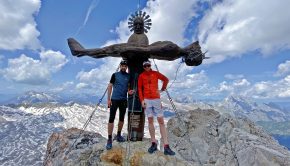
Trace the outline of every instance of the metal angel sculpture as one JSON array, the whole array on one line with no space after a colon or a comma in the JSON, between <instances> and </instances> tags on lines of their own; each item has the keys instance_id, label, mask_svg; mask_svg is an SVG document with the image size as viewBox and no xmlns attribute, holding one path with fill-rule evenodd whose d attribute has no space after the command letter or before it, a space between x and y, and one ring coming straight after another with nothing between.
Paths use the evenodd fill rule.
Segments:
<instances>
[{"instance_id":1,"label":"metal angel sculpture","mask_svg":"<svg viewBox=\"0 0 290 166\"><path fill-rule=\"evenodd\" d=\"M205 57L201 50L201 47L197 41L191 44L186 47L182 48L170 41L161 41L155 42L149 45L148 37L143 33L147 33L152 23L149 15L146 15L146 12L138 11L136 13L131 15L128 22L130 30L134 32L129 38L127 43L115 44L101 48L86 49L78 42L75 39L71 38L68 39L68 44L71 50L72 55L79 57L87 55L94 58L113 57L121 57L124 59L131 60L154 58L154 59L172 61L182 57L188 66L196 66L200 65ZM140 67L142 68L142 64Z\"/></svg>"},{"instance_id":2,"label":"metal angel sculpture","mask_svg":"<svg viewBox=\"0 0 290 166\"><path fill-rule=\"evenodd\" d=\"M144 70L142 64L142 63L150 58L162 60L172 61L182 57L187 66L199 66L206 57L204 53L202 53L200 45L197 41L183 48L182 48L170 41L160 41L150 44L146 34L152 25L150 16L145 13L147 12L137 11L129 18L128 26L130 30L135 32L131 35L126 43L115 44L101 48L85 49L79 42L72 38L68 38L68 44L71 51L72 55L77 57L88 56L95 58L114 57L120 57L127 61L130 77L131 75L130 85L129 89L133 89L137 92L136 86L133 85L137 85L138 75ZM128 100L128 109L134 112L134 117L129 116L128 121L128 135L130 140L142 140L144 133L144 122L145 116L138 97L134 97L129 95ZM131 123L139 127L134 127L130 128Z\"/></svg>"}]
</instances>

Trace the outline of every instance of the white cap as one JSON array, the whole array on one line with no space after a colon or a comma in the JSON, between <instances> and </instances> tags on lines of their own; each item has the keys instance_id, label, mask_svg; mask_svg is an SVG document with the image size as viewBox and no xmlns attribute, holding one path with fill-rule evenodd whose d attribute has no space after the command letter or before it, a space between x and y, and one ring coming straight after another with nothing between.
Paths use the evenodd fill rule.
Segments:
<instances>
[{"instance_id":1,"label":"white cap","mask_svg":"<svg viewBox=\"0 0 290 166\"><path fill-rule=\"evenodd\" d=\"M147 64L148 66L148 64L151 65L151 62L149 61L144 61L143 64L143 66Z\"/></svg>"}]
</instances>

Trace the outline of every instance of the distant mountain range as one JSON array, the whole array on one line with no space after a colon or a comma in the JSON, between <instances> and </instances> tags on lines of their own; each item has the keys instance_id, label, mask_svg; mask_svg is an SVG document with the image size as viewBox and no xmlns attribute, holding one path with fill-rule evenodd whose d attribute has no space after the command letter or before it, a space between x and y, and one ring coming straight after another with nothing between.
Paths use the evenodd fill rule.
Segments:
<instances>
[{"instance_id":1,"label":"distant mountain range","mask_svg":"<svg viewBox=\"0 0 290 166\"><path fill-rule=\"evenodd\" d=\"M29 105L39 103L60 103L62 102L62 98L59 96L58 95L41 92L32 91L28 91L23 94L16 97L14 97L6 101L2 102L3 103L7 105L8 104L21 105L19 104L25 105Z\"/></svg>"},{"instance_id":2,"label":"distant mountain range","mask_svg":"<svg viewBox=\"0 0 290 166\"><path fill-rule=\"evenodd\" d=\"M189 96L183 97L178 96L173 99L180 108L186 110L195 108L210 109L214 109L222 113L227 113L239 117L247 117L253 121L274 122L283 122L290 121L290 102L279 102L259 103L254 100L250 98L246 98L241 96L230 96L221 101L213 100L197 100ZM32 105L44 103L45 104L49 103L56 104L74 103L85 104L95 104L99 101L100 97L85 94L71 95L58 95L50 93L38 92L33 91L29 91L21 95L13 98L1 104L8 105ZM163 101L167 106L169 110L171 107L167 99L163 97ZM107 100L103 100L102 103L105 104Z\"/></svg>"},{"instance_id":3,"label":"distant mountain range","mask_svg":"<svg viewBox=\"0 0 290 166\"><path fill-rule=\"evenodd\" d=\"M288 102L269 102L268 105L274 108L276 108L282 110L287 113L289 113L290 111L290 101Z\"/></svg>"},{"instance_id":4,"label":"distant mountain range","mask_svg":"<svg viewBox=\"0 0 290 166\"><path fill-rule=\"evenodd\" d=\"M63 104L70 103L89 104L94 104L98 102L100 97L86 94L71 95L63 94L56 94L44 92L28 91L23 94L15 97L15 96L5 101L0 102L0 104L5 105L15 106L22 105L26 105L45 104L49 104L47 103L54 104Z\"/></svg>"},{"instance_id":5,"label":"distant mountain range","mask_svg":"<svg viewBox=\"0 0 290 166\"><path fill-rule=\"evenodd\" d=\"M272 104L266 103L259 103L250 98L246 98L239 96L230 96L225 99L222 102L216 103L215 108L220 112L228 113L233 114L236 116L244 116L250 119L255 122L258 121L265 121L280 122L284 122L290 120L290 110L284 109L279 107L278 108L276 103L274 106L272 102Z\"/></svg>"},{"instance_id":6,"label":"distant mountain range","mask_svg":"<svg viewBox=\"0 0 290 166\"><path fill-rule=\"evenodd\" d=\"M200 108L205 109L214 109L224 114L225 113L239 117L246 117L250 119L255 122L257 121L274 122L285 122L290 120L290 108L288 105L288 103L290 107L290 101L289 103L283 102L285 103L276 103L272 102L268 103L259 103L254 100L250 98L246 98L241 96L230 96L220 101L213 101L195 100L189 97L179 97L175 100L180 107L186 109Z\"/></svg>"}]
</instances>

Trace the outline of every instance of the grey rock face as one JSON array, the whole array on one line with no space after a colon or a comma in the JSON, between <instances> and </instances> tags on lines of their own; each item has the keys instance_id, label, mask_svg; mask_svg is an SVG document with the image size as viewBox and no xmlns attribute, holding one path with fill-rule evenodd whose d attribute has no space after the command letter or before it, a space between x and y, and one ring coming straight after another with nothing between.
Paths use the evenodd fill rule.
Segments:
<instances>
[{"instance_id":1,"label":"grey rock face","mask_svg":"<svg viewBox=\"0 0 290 166\"><path fill-rule=\"evenodd\" d=\"M221 115L217 112L213 110L207 110L195 109L197 110L190 111L181 115L184 119L185 124L180 124L176 117L168 121L169 141L174 143L174 147L181 157L192 164L197 163L200 165L218 165L222 166L227 165L238 165L242 166L263 165L290 165L290 153L276 141L264 131L252 122L246 119L235 119L227 114ZM174 132L183 127L184 134Z\"/></svg>"},{"instance_id":2,"label":"grey rock face","mask_svg":"<svg viewBox=\"0 0 290 166\"><path fill-rule=\"evenodd\" d=\"M100 135L101 134L85 131L80 135L81 129L72 128L60 133L53 133L50 137L47 146L47 150L44 162L44 165L81 165L87 163L93 164L100 161L100 155L104 150L104 146L106 141L107 140ZM99 150L92 150L97 148Z\"/></svg>"},{"instance_id":3,"label":"grey rock face","mask_svg":"<svg viewBox=\"0 0 290 166\"><path fill-rule=\"evenodd\" d=\"M111 165L141 165L152 166L161 165L159 166L168 165L168 166L173 165L188 166L189 164L181 158L165 156L162 152L158 151L154 154L150 154L146 151L151 144L150 139L146 139L141 142L127 142L123 143L113 142L113 148L110 150L105 150L106 140L100 134L84 131L82 135L77 139L81 130L72 128L60 133L54 133L50 138L47 146L47 150L46 157L44 161L44 165L55 166L63 165L67 166L84 165L102 165L106 166ZM75 139L76 141L74 146L72 146Z\"/></svg>"},{"instance_id":4,"label":"grey rock face","mask_svg":"<svg viewBox=\"0 0 290 166\"><path fill-rule=\"evenodd\" d=\"M6 122L8 121L4 118L0 116L0 123L2 122Z\"/></svg>"}]
</instances>

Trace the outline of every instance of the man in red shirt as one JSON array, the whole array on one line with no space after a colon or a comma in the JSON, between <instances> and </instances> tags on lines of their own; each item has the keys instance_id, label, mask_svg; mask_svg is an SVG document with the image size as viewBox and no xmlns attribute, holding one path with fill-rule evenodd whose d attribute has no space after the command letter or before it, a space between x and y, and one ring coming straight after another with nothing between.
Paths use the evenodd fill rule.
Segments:
<instances>
[{"instance_id":1,"label":"man in red shirt","mask_svg":"<svg viewBox=\"0 0 290 166\"><path fill-rule=\"evenodd\" d=\"M157 118L160 128L161 137L163 138L164 146L164 154L167 155L175 155L175 152L172 151L169 146L168 142L167 133L164 122L162 106L161 107L160 93L158 89L158 80L162 80L163 82L162 89L161 87L161 92L165 90L167 85L169 81L167 77L160 73L151 69L151 63L150 61L147 61L143 62L143 67L145 71L141 73L138 79L138 88L139 98L142 104L142 106L145 110L145 114L147 115L148 119L149 132L151 137L152 144L148 151L150 153L157 151L157 145L155 137L154 117L153 119L153 117L157 115Z\"/></svg>"}]
</instances>

